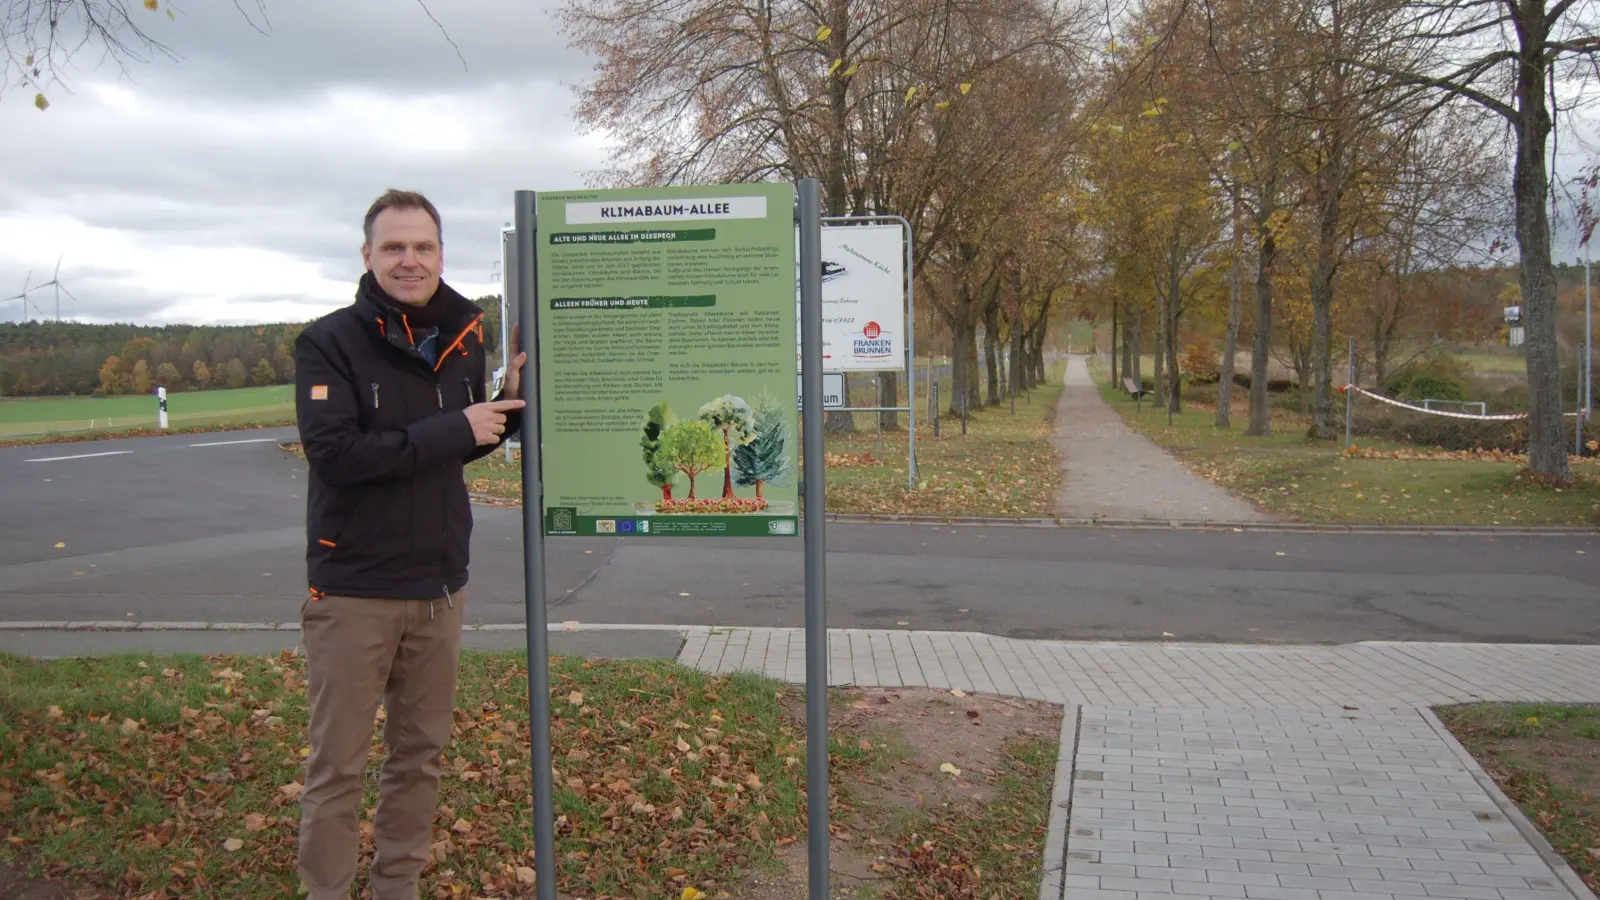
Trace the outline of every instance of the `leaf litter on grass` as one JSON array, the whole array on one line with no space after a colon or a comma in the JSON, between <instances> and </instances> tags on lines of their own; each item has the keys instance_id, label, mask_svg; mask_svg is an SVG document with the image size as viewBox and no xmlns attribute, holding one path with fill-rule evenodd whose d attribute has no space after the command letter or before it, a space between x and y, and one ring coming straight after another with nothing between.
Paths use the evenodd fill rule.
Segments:
<instances>
[{"instance_id":1,"label":"leaf litter on grass","mask_svg":"<svg viewBox=\"0 0 1600 900\"><path fill-rule=\"evenodd\" d=\"M0 737L0 864L71 881L77 889L146 900L201 896L256 898L292 896L306 744L303 659L287 653L276 657L192 657L33 661L0 655L0 697L11 718ZM560 660L551 669L558 890L565 896L599 899L673 896L744 897L740 882L805 842L804 735L799 691L754 675L707 676L672 663ZM962 831L973 810L951 798L902 823L871 861L916 875L895 884L950 884L948 897L1024 896L1002 888L1010 855L1035 867L1051 773L1032 771L1032 792L1004 789L1018 777L1011 762L967 748L939 746L933 736L953 727L925 711L882 728L886 703L841 718L830 747L836 841L878 843L871 823L889 820L858 784L898 797L925 797L885 765L900 758L893 747L927 746L962 765L961 779L908 769L963 792L1024 796L1039 810L975 833ZM532 849L525 667L517 655L464 653L453 741L443 757L445 776L424 885L426 897L531 897L539 866ZM376 733L361 814L361 851L370 859L378 762L383 752ZM1003 703L1019 713L980 712L990 722L1040 722L1025 704L971 697L954 700L941 693L945 703ZM1008 836L995 862L974 845L992 835ZM935 896L895 888L884 897ZM987 894L961 893L974 877Z\"/></svg>"},{"instance_id":2,"label":"leaf litter on grass","mask_svg":"<svg viewBox=\"0 0 1600 900\"><path fill-rule=\"evenodd\" d=\"M1441 708L1435 711L1447 726L1592 890L1600 892L1600 706L1547 704L1476 704Z\"/></svg>"}]
</instances>

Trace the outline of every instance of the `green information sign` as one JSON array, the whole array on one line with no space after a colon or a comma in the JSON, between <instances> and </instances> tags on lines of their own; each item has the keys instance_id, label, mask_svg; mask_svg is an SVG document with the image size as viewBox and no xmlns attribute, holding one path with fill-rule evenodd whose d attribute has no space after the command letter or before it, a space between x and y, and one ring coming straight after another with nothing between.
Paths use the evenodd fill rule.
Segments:
<instances>
[{"instance_id":1,"label":"green information sign","mask_svg":"<svg viewBox=\"0 0 1600 900\"><path fill-rule=\"evenodd\" d=\"M794 188L784 183L549 193L537 195L537 274L545 533L555 535L683 536L792 536L798 533L798 451L796 378Z\"/></svg>"}]
</instances>

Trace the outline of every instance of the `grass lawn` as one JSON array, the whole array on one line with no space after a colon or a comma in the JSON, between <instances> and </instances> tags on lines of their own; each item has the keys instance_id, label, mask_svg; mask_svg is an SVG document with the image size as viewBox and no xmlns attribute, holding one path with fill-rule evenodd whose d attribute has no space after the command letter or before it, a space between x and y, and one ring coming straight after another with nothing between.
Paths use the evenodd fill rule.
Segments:
<instances>
[{"instance_id":1,"label":"grass lawn","mask_svg":"<svg viewBox=\"0 0 1600 900\"><path fill-rule=\"evenodd\" d=\"M0 401L0 439L60 431L60 436L125 432L130 429L154 429L159 418L155 396L130 396L21 399ZM215 425L290 423L294 417L293 385L277 385L239 389L170 393L168 397L169 423L176 429Z\"/></svg>"},{"instance_id":2,"label":"grass lawn","mask_svg":"<svg viewBox=\"0 0 1600 900\"><path fill-rule=\"evenodd\" d=\"M1232 430L1216 429L1213 409L1188 406L1168 427L1166 411L1144 402L1141 412L1126 393L1103 382L1103 371L1095 372L1103 396L1131 427L1171 452L1193 470L1274 514L1292 521L1346 524L1558 526L1600 525L1600 463L1592 459L1574 463L1576 482L1569 488L1546 487L1522 477L1522 462L1476 459L1463 454L1426 454L1420 448L1366 441L1360 444L1379 454L1375 458L1345 457L1342 443L1306 440L1307 419L1281 410L1273 410L1273 434L1257 439L1243 434L1249 416L1241 407L1234 410ZM1382 458L1385 453L1411 458Z\"/></svg>"},{"instance_id":3,"label":"grass lawn","mask_svg":"<svg viewBox=\"0 0 1600 900\"><path fill-rule=\"evenodd\" d=\"M118 896L273 898L296 896L295 859L305 733L303 659L285 653L276 657L133 656L35 661L0 655L0 830L0 882L8 869ZM696 897L786 900L805 896L786 887L804 867L805 823L803 701L800 691L754 675L709 677L672 663L555 660L552 668L559 893L570 898ZM914 898L932 883L943 897L1032 897L1037 892L1059 714L1055 707L929 691L838 693L831 739L835 870L861 870L859 897ZM424 896L524 897L534 892L525 671L519 654L466 653ZM368 770L363 848L370 855L370 817L376 789L376 767ZM938 762L950 762L960 773L940 772Z\"/></svg>"},{"instance_id":4,"label":"grass lawn","mask_svg":"<svg viewBox=\"0 0 1600 900\"><path fill-rule=\"evenodd\" d=\"M1527 704L1484 704L1437 709L1440 718L1593 891L1600 891L1600 706Z\"/></svg>"},{"instance_id":5,"label":"grass lawn","mask_svg":"<svg viewBox=\"0 0 1600 900\"><path fill-rule=\"evenodd\" d=\"M919 421L917 439L920 482L918 490L908 489L906 431L884 432L881 439L871 432L827 435L827 510L832 513L1007 517L1052 515L1054 494L1061 480L1052 445L1053 412L1061 389L1058 381L1035 390L1030 399L1018 398L1014 416L1008 404L969 415L967 436L962 437L960 419L942 418L940 437L934 438L931 426ZM520 499L520 461L506 462L502 450L467 467L468 485L474 492L506 500ZM870 414L858 414L860 420L870 422Z\"/></svg>"}]
</instances>

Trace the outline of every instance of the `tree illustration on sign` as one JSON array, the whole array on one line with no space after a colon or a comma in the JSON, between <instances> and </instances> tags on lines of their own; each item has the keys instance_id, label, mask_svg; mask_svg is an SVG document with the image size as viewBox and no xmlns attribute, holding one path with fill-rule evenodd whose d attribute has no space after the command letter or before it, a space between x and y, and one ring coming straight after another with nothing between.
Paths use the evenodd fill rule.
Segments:
<instances>
[{"instance_id":1,"label":"tree illustration on sign","mask_svg":"<svg viewBox=\"0 0 1600 900\"><path fill-rule=\"evenodd\" d=\"M737 484L746 487L754 486L756 499L763 499L763 485L782 483L791 470L787 453L789 442L789 427L785 417L785 407L769 394L763 391L753 406L755 421L755 439L734 449L734 462L738 471Z\"/></svg>"},{"instance_id":2,"label":"tree illustration on sign","mask_svg":"<svg viewBox=\"0 0 1600 900\"><path fill-rule=\"evenodd\" d=\"M722 498L733 498L732 457L734 448L744 446L756 439L754 413L749 404L741 398L730 394L726 394L705 404L699 411L700 419L722 434L725 468Z\"/></svg>"},{"instance_id":3,"label":"tree illustration on sign","mask_svg":"<svg viewBox=\"0 0 1600 900\"><path fill-rule=\"evenodd\" d=\"M661 451L663 433L677 420L664 399L649 410L640 443L647 472L647 482L661 490L663 500L671 501L673 485L678 477L678 470L662 458Z\"/></svg>"},{"instance_id":4,"label":"tree illustration on sign","mask_svg":"<svg viewBox=\"0 0 1600 900\"><path fill-rule=\"evenodd\" d=\"M701 420L678 421L668 426L662 434L656 458L660 463L681 472L688 478L689 488L688 499L696 499L695 479L700 474L724 463L726 459L725 444L711 425Z\"/></svg>"}]
</instances>

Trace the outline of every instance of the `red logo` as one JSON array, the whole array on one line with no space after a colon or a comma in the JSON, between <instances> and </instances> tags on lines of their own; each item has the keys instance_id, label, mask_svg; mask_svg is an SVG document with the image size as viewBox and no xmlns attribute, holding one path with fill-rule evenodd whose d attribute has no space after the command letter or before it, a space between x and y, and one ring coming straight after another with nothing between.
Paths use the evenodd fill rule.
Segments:
<instances>
[{"instance_id":1,"label":"red logo","mask_svg":"<svg viewBox=\"0 0 1600 900\"><path fill-rule=\"evenodd\" d=\"M874 321L869 321L863 329L863 333L867 339L874 339L878 338L881 332L880 326Z\"/></svg>"}]
</instances>

